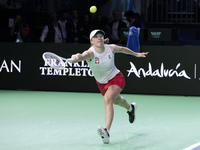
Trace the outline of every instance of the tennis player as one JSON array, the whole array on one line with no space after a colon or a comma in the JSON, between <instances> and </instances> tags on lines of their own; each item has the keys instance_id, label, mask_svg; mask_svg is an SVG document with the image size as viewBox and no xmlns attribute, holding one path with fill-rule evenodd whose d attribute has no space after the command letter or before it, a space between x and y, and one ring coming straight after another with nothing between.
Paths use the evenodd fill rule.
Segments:
<instances>
[{"instance_id":1,"label":"tennis player","mask_svg":"<svg viewBox=\"0 0 200 150\"><path fill-rule=\"evenodd\" d=\"M136 53L129 49L125 47L119 46L112 44L104 44L104 35L105 35L104 31L100 30L93 30L90 34L90 42L92 46L87 50L82 53L83 54L78 53L72 56L71 58L75 59L73 63L75 63L81 61L86 60L96 80L96 82L100 90L102 95L104 96L105 114L105 128L104 128L100 126L97 127L97 133L101 136L102 140L104 143L108 144L110 140L110 130L113 119L114 113L113 104L118 105L126 109L129 116L129 123L133 123L135 119L135 112L137 105L134 101L131 105L128 103L124 97L120 96L120 93L123 89L125 85L125 80L123 74L116 67L114 63L114 54L117 53L122 53L131 55L137 57L147 57L145 56L149 53L148 52L144 53Z\"/></svg>"}]
</instances>

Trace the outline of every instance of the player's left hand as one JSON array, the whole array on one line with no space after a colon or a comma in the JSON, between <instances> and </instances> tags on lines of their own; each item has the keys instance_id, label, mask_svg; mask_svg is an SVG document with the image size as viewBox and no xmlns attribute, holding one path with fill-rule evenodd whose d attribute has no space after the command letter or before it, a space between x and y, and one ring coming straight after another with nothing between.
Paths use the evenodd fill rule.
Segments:
<instances>
[{"instance_id":1,"label":"player's left hand","mask_svg":"<svg viewBox=\"0 0 200 150\"><path fill-rule=\"evenodd\" d=\"M146 57L146 55L150 52L145 52L141 53L137 53L136 57L144 57L142 58Z\"/></svg>"}]
</instances>

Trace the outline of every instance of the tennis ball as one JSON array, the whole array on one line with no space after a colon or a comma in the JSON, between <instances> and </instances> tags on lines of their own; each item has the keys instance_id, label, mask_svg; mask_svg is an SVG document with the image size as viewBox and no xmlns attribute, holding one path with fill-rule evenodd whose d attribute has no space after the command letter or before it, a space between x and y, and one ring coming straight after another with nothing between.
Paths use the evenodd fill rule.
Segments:
<instances>
[{"instance_id":1,"label":"tennis ball","mask_svg":"<svg viewBox=\"0 0 200 150\"><path fill-rule=\"evenodd\" d=\"M97 11L97 7L95 6L91 6L90 8L90 12L93 13L95 13Z\"/></svg>"}]
</instances>

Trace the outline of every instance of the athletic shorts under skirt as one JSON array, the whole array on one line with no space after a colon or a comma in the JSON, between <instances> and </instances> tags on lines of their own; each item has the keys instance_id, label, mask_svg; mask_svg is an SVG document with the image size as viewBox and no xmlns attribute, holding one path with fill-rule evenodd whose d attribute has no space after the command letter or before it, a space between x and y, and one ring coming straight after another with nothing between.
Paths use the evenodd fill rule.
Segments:
<instances>
[{"instance_id":1,"label":"athletic shorts under skirt","mask_svg":"<svg viewBox=\"0 0 200 150\"><path fill-rule=\"evenodd\" d=\"M123 75L120 71L115 77L110 80L109 80L107 84L102 84L97 81L96 82L100 90L102 95L104 96L107 90L110 85L115 85L119 86L123 91L123 89L125 85L125 80Z\"/></svg>"}]
</instances>

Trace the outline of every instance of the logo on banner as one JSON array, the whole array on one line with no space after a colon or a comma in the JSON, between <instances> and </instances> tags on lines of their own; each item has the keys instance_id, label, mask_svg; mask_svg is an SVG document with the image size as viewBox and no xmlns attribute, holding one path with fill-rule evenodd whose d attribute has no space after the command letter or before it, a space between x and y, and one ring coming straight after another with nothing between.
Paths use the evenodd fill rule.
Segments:
<instances>
[{"instance_id":1,"label":"logo on banner","mask_svg":"<svg viewBox=\"0 0 200 150\"><path fill-rule=\"evenodd\" d=\"M151 36L154 38L160 38L161 34L161 32L151 32Z\"/></svg>"},{"instance_id":2,"label":"logo on banner","mask_svg":"<svg viewBox=\"0 0 200 150\"><path fill-rule=\"evenodd\" d=\"M12 71L17 70L20 74L21 72L21 61L20 59L18 63L17 63L12 60L8 62L9 61L3 60L3 62L1 64L0 69L0 73L5 71L6 72L14 72Z\"/></svg>"},{"instance_id":3,"label":"logo on banner","mask_svg":"<svg viewBox=\"0 0 200 150\"><path fill-rule=\"evenodd\" d=\"M161 63L160 69L153 70L151 63L149 61L148 70L146 70L142 68L141 68L137 70L137 69L133 63L131 61L130 63L131 67L130 70L127 70L128 74L127 76L128 76L129 78L130 74L134 73L138 78L141 78L142 75L145 79L148 76L152 76L150 77L156 76L161 78L166 77L172 77L174 76L179 77L183 77L187 79L191 79L192 78L188 76L185 70L181 70L181 65L179 62L174 69L167 69L164 67L164 63Z\"/></svg>"},{"instance_id":4,"label":"logo on banner","mask_svg":"<svg viewBox=\"0 0 200 150\"><path fill-rule=\"evenodd\" d=\"M54 69L48 66L47 64L48 63L44 61L44 66L39 68L41 71L41 75L56 76L89 76L93 77L92 71L90 70L88 65L87 65L85 61L80 62L76 63L72 64L74 63L69 62L65 63L64 61L65 68L61 70Z\"/></svg>"}]
</instances>

